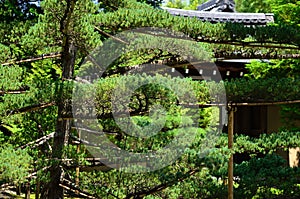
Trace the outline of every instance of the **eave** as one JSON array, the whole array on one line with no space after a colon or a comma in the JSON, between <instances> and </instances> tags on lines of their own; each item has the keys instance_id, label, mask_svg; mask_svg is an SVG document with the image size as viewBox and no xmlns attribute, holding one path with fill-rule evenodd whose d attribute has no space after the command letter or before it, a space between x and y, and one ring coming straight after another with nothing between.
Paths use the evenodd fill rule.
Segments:
<instances>
[{"instance_id":1,"label":"eave","mask_svg":"<svg viewBox=\"0 0 300 199\"><path fill-rule=\"evenodd\" d=\"M210 12L204 11L188 10L169 8L165 7L161 8L168 12L172 15L176 16L191 17L195 17L202 21L205 21L213 23L219 23L217 22L224 23L228 22L235 23L240 23L246 25L265 25L268 23L274 22L274 15L271 13L248 13L226 12Z\"/></svg>"}]
</instances>

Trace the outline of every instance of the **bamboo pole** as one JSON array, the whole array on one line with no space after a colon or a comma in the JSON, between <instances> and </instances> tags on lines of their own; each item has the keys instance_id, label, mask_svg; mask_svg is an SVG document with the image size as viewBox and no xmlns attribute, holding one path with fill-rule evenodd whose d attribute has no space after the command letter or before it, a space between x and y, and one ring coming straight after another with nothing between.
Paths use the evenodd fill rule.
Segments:
<instances>
[{"instance_id":1,"label":"bamboo pole","mask_svg":"<svg viewBox=\"0 0 300 199\"><path fill-rule=\"evenodd\" d=\"M234 111L233 107L229 106L228 107L229 114L228 123L228 148L231 150L233 147L233 141L234 123ZM228 199L233 199L233 155L231 155L228 162Z\"/></svg>"},{"instance_id":2,"label":"bamboo pole","mask_svg":"<svg viewBox=\"0 0 300 199\"><path fill-rule=\"evenodd\" d=\"M79 187L79 182L80 168L78 163L78 166L76 168L76 176L75 183L76 187ZM78 143L77 148L77 154L81 153L80 152L80 143ZM78 137L80 140L81 135L80 130L78 132ZM77 196L79 193L78 189L76 192Z\"/></svg>"}]
</instances>

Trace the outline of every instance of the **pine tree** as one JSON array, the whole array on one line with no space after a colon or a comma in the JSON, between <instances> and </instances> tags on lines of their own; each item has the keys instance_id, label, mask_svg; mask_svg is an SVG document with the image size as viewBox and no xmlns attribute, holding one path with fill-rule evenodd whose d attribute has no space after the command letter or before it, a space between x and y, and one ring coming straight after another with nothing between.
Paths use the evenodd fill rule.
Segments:
<instances>
[{"instance_id":1,"label":"pine tree","mask_svg":"<svg viewBox=\"0 0 300 199\"><path fill-rule=\"evenodd\" d=\"M293 27L278 26L254 27L246 27L236 24L211 24L192 19L171 16L163 10L155 9L148 5L131 0L121 1L100 1L98 5L88 0L79 1L73 0L44 0L41 8L20 0L20 7L13 7L10 1L1 1L1 17L6 21L1 21L0 54L1 63L8 63L0 69L1 83L1 129L6 135L0 135L1 143L8 141L17 147L42 136L55 132L51 153L44 149L46 162L50 160L50 182L43 186L42 198L63 198L63 190L60 184L64 165L61 160L69 156L68 149L74 153L74 147L68 145L71 135L72 118L71 101L75 72L87 66L83 64L85 56L104 41L125 30L138 27L160 27L182 32L200 42L205 41L211 53L217 47L224 51L235 51L237 47L231 46L232 42L243 50L254 50L268 54L274 46L286 49L275 53L298 52L295 46L299 45L299 32ZM225 138L221 138L217 146L207 158L199 158L199 144L207 133L205 128L213 118L211 109L201 109L196 114L204 118L200 124L199 137L191 148L175 163L161 170L151 173L133 175L115 171L86 174L81 185L96 190L99 197L104 197L116 195L121 198L135 198L158 193L162 197L180 197L180 192L184 193L186 198L196 198L201 194L217 197L212 190L216 182L211 183L211 176L219 176L225 179L224 169L229 154ZM142 113L148 111L150 105L158 102L167 108L166 124L161 132L153 139L145 140L134 139L121 131L111 117L109 107L110 95L116 83L123 79L119 75L134 65L149 63L163 59L177 58L173 54L154 49L144 49L123 55L110 67L106 78L102 78L97 87L99 106L99 121L103 128L112 134L107 136L115 143L129 150L143 151L161 147L180 130L180 114L182 110L175 106L177 102L173 93L154 84L136 91L130 109L135 110L133 120L141 126L149 124L152 119ZM259 97L271 102L275 96L277 100L290 100L299 99L299 80L286 78L281 80L271 79L243 79L225 83L229 99L234 102L255 102ZM244 150L255 155L261 151L271 152L283 146L289 147L298 145L298 134L281 133L273 136L263 136L255 141L242 136L236 139L237 146L233 150L237 152ZM195 88L198 92L196 97L200 104L209 101L206 83L179 80L187 88ZM22 62L21 58L29 56L37 57L42 54L42 58L52 52L52 58L39 60L34 62ZM216 92L223 88L220 84L208 83ZM147 43L154 44L161 41L152 38ZM129 77L136 81L140 81L141 77ZM194 118L185 118L187 123L192 122ZM283 141L288 135L292 137L288 142ZM259 43L262 47L250 46ZM154 4L159 1L146 1ZM209 44L216 42L224 45ZM196 52L196 48L187 48ZM289 95L284 94L282 90L287 91ZM209 171L204 168L214 168Z\"/></svg>"}]
</instances>

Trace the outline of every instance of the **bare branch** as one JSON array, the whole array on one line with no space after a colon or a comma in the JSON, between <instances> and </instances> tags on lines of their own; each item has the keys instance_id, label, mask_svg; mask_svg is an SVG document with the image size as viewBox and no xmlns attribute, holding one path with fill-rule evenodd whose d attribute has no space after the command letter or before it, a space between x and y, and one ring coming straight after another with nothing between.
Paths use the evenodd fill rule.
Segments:
<instances>
[{"instance_id":1,"label":"bare branch","mask_svg":"<svg viewBox=\"0 0 300 199\"><path fill-rule=\"evenodd\" d=\"M26 93L26 90L22 89L24 90L10 90L6 91L0 90L0 95L7 94L22 94Z\"/></svg>"},{"instance_id":2,"label":"bare branch","mask_svg":"<svg viewBox=\"0 0 300 199\"><path fill-rule=\"evenodd\" d=\"M141 190L143 191L129 193L125 198L125 199L138 198L142 198L148 195L156 193L165 189L168 187L169 187L183 181L187 178L194 175L201 170L199 169L194 169L196 170L191 170L188 172L182 177L165 183L163 183L148 190Z\"/></svg>"},{"instance_id":3,"label":"bare branch","mask_svg":"<svg viewBox=\"0 0 300 199\"><path fill-rule=\"evenodd\" d=\"M20 147L19 148L23 149L27 147L27 146L34 145L30 147L33 148L34 148L43 144L48 140L54 137L55 133L56 132L53 132L48 135L42 137L34 141L28 143Z\"/></svg>"},{"instance_id":4,"label":"bare branch","mask_svg":"<svg viewBox=\"0 0 300 199\"><path fill-rule=\"evenodd\" d=\"M108 37L112 38L112 39L122 43L128 45L129 43L123 40L121 40L121 39L109 34L110 33L107 33L96 26L93 27L101 34Z\"/></svg>"},{"instance_id":5,"label":"bare branch","mask_svg":"<svg viewBox=\"0 0 300 199\"><path fill-rule=\"evenodd\" d=\"M93 199L98 199L98 197L94 197L94 196L88 193L83 191L76 187L70 184L67 185L63 184L59 184L59 186L60 186L67 190L75 193L76 194L86 198Z\"/></svg>"},{"instance_id":6,"label":"bare branch","mask_svg":"<svg viewBox=\"0 0 300 199\"><path fill-rule=\"evenodd\" d=\"M28 175L26 178L32 178L37 175L38 172L41 171L45 171L49 169L50 168L52 167L50 166L46 166L48 167L45 167Z\"/></svg>"},{"instance_id":7,"label":"bare branch","mask_svg":"<svg viewBox=\"0 0 300 199\"><path fill-rule=\"evenodd\" d=\"M29 106L23 107L18 109L6 111L8 112L6 114L9 116L14 114L18 114L28 112L30 112L46 108L52 106L56 105L55 104L54 102L48 102L50 103L45 103L37 104Z\"/></svg>"},{"instance_id":8,"label":"bare branch","mask_svg":"<svg viewBox=\"0 0 300 199\"><path fill-rule=\"evenodd\" d=\"M61 57L61 53L57 52L53 53L47 54L38 55L40 56L26 58L19 60L12 61L0 64L3 66L11 65L16 64L24 63L26 62L30 62L46 59L52 58L56 58Z\"/></svg>"}]
</instances>

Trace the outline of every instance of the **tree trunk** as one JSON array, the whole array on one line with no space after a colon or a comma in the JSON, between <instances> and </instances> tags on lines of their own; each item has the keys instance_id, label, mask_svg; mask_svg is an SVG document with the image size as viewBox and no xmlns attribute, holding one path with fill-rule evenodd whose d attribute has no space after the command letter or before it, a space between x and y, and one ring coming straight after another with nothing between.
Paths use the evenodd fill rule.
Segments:
<instances>
[{"instance_id":1,"label":"tree trunk","mask_svg":"<svg viewBox=\"0 0 300 199\"><path fill-rule=\"evenodd\" d=\"M58 160L63 158L63 151L64 147L68 144L69 135L71 128L71 120L65 118L71 118L69 117L72 113L72 107L71 100L72 88L64 85L66 84L61 84L59 91L59 95L57 104L58 106L58 117L56 127L56 133L54 138L53 149L53 153L52 158ZM63 187L59 186L61 177L63 171L61 166L61 162L57 161L53 163L53 165L50 170L50 178L51 178L48 196L49 196L49 199L58 199L63 198ZM62 76L63 80L70 80L73 78L75 59L75 48L73 42L67 41L67 45L64 50L62 58L63 72Z\"/></svg>"},{"instance_id":2,"label":"tree trunk","mask_svg":"<svg viewBox=\"0 0 300 199\"><path fill-rule=\"evenodd\" d=\"M60 30L63 36L63 50L61 58L62 72L62 82L58 90L57 104L58 108L58 115L56 125L56 132L54 137L53 150L52 158L53 158L52 166L50 170L50 181L46 196L45 195L41 198L55 199L59 199L63 198L63 189L60 185L63 169L62 170L60 159L63 159L64 154L63 149L68 143L69 136L71 128L71 120L69 119L72 114L72 105L71 103L72 89L68 81L74 79L74 69L76 53L76 48L74 44L74 36L72 36L72 28L70 24L76 1L77 0L67 0L66 9L64 14L60 22Z\"/></svg>"}]
</instances>

